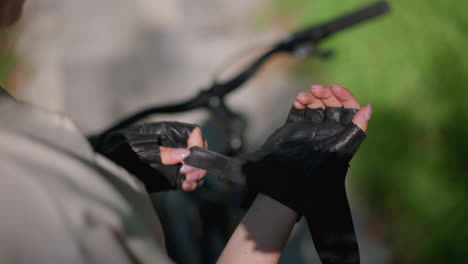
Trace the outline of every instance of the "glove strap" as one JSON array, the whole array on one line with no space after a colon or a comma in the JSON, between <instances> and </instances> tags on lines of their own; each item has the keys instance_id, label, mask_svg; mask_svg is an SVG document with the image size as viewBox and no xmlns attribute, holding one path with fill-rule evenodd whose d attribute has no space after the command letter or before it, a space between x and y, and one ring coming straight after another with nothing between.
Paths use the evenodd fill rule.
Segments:
<instances>
[{"instance_id":1,"label":"glove strap","mask_svg":"<svg viewBox=\"0 0 468 264\"><path fill-rule=\"evenodd\" d=\"M342 186L334 186L337 188L328 188L326 193L317 198L321 200L316 202L315 209L304 213L309 229L312 238L318 254L323 264L360 264L360 259L359 250L347 197L344 185Z\"/></svg>"},{"instance_id":2,"label":"glove strap","mask_svg":"<svg viewBox=\"0 0 468 264\"><path fill-rule=\"evenodd\" d=\"M191 153L188 157L184 159L184 163L191 166L199 168L216 173L222 178L234 183L244 186L246 183L246 179L243 173L242 169L244 161L226 156L207 149L204 149L200 147L192 147L190 149Z\"/></svg>"}]
</instances>

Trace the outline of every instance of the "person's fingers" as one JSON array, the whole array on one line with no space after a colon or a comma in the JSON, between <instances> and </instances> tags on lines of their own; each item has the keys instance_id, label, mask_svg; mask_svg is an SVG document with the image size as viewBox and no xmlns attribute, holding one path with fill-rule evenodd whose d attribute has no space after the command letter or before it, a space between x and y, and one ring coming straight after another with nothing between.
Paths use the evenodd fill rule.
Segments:
<instances>
[{"instance_id":1,"label":"person's fingers","mask_svg":"<svg viewBox=\"0 0 468 264\"><path fill-rule=\"evenodd\" d=\"M189 166L190 167L195 169L191 171L185 175L185 178L183 182L182 183L182 189L185 191L191 191L195 190L198 186L198 181L202 180L206 174L207 173L203 170L194 168L194 167ZM189 165L182 165L184 166L188 166Z\"/></svg>"},{"instance_id":2,"label":"person's fingers","mask_svg":"<svg viewBox=\"0 0 468 264\"><path fill-rule=\"evenodd\" d=\"M199 169L197 169L187 174L186 175L185 179L183 182L182 187L184 187L184 183L187 188L182 188L185 190L191 191L198 187L198 182L203 179L206 175L206 171ZM194 186L194 189L191 188Z\"/></svg>"},{"instance_id":3,"label":"person's fingers","mask_svg":"<svg viewBox=\"0 0 468 264\"><path fill-rule=\"evenodd\" d=\"M199 127L195 127L191 133L188 140L187 144L187 148L190 148L195 146L202 147L204 146L204 138L203 138L201 129Z\"/></svg>"},{"instance_id":4,"label":"person's fingers","mask_svg":"<svg viewBox=\"0 0 468 264\"><path fill-rule=\"evenodd\" d=\"M190 148L196 146L200 147L207 148L208 144L206 140L204 138L201 130L199 127L195 127L195 128L190 135L187 143L187 147ZM196 172L200 175L197 180L201 179L205 176L207 172L204 170L198 169L195 171L190 173L194 173Z\"/></svg>"},{"instance_id":5,"label":"person's fingers","mask_svg":"<svg viewBox=\"0 0 468 264\"><path fill-rule=\"evenodd\" d=\"M314 97L310 93L303 91L299 93L298 93L295 98L298 106L300 106L301 107L296 109L304 109L308 104L314 100Z\"/></svg>"},{"instance_id":6,"label":"person's fingers","mask_svg":"<svg viewBox=\"0 0 468 264\"><path fill-rule=\"evenodd\" d=\"M200 178L198 179L201 179L206 176L207 172L206 170L201 170L200 168Z\"/></svg>"},{"instance_id":7,"label":"person's fingers","mask_svg":"<svg viewBox=\"0 0 468 264\"><path fill-rule=\"evenodd\" d=\"M187 142L187 148L172 148L160 146L159 149L160 149L161 161L164 165L173 165L177 164L182 163L184 159L190 155L190 151L191 150L187 149L195 146L207 148L209 143L203 138L201 129L197 126L191 133ZM197 181L201 180L206 175L206 171L184 164L180 168L179 172L185 175L185 179L182 183L182 189L188 192L192 191L196 189L198 185Z\"/></svg>"},{"instance_id":8,"label":"person's fingers","mask_svg":"<svg viewBox=\"0 0 468 264\"><path fill-rule=\"evenodd\" d=\"M197 182L185 181L182 184L182 189L187 192L189 192L194 191L197 187Z\"/></svg>"},{"instance_id":9,"label":"person's fingers","mask_svg":"<svg viewBox=\"0 0 468 264\"><path fill-rule=\"evenodd\" d=\"M183 164L180 169L180 171L179 169L180 173L184 174L188 174L196 170L197 168L184 164Z\"/></svg>"},{"instance_id":10,"label":"person's fingers","mask_svg":"<svg viewBox=\"0 0 468 264\"><path fill-rule=\"evenodd\" d=\"M321 100L323 104L327 107L342 107L341 103L335 96L332 92L330 87L326 86L318 85L312 85L310 92L317 98Z\"/></svg>"},{"instance_id":11,"label":"person's fingers","mask_svg":"<svg viewBox=\"0 0 468 264\"><path fill-rule=\"evenodd\" d=\"M159 146L160 151L161 161L164 165L174 165L182 162L183 160L184 159L190 155L190 151L188 149L182 148L171 148L167 147Z\"/></svg>"},{"instance_id":12,"label":"person's fingers","mask_svg":"<svg viewBox=\"0 0 468 264\"><path fill-rule=\"evenodd\" d=\"M201 171L202 170L198 169L194 171L187 174L186 173L186 178L184 178L188 181L194 181L192 182L198 181L201 177Z\"/></svg>"},{"instance_id":13,"label":"person's fingers","mask_svg":"<svg viewBox=\"0 0 468 264\"><path fill-rule=\"evenodd\" d=\"M352 122L362 129L365 133L367 131L368 125L368 121L370 120L372 113L372 106L373 105L369 104L360 109L356 114L353 119Z\"/></svg>"},{"instance_id":14,"label":"person's fingers","mask_svg":"<svg viewBox=\"0 0 468 264\"><path fill-rule=\"evenodd\" d=\"M294 108L299 110L303 110L306 106L305 106L298 101L296 99L293 103Z\"/></svg>"},{"instance_id":15,"label":"person's fingers","mask_svg":"<svg viewBox=\"0 0 468 264\"><path fill-rule=\"evenodd\" d=\"M338 99L341 103L344 108L349 108L360 109L361 107L360 103L358 101L350 91L340 85L331 85L331 90L336 99Z\"/></svg>"},{"instance_id":16,"label":"person's fingers","mask_svg":"<svg viewBox=\"0 0 468 264\"><path fill-rule=\"evenodd\" d=\"M322 101L309 92L300 92L296 97L296 101L297 101L308 108L312 109L319 108L325 108L325 106ZM312 85L313 87L318 85Z\"/></svg>"}]
</instances>

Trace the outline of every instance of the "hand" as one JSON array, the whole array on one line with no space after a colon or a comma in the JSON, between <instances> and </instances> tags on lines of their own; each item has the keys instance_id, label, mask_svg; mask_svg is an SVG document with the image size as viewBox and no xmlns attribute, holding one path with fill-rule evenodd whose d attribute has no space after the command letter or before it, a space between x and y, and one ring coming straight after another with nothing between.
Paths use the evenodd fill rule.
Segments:
<instances>
[{"instance_id":1,"label":"hand","mask_svg":"<svg viewBox=\"0 0 468 264\"><path fill-rule=\"evenodd\" d=\"M371 114L371 105L362 108L350 91L338 85L329 87L318 85L314 85L309 92L303 92L298 95L289 114L285 124L270 136L259 150L234 158L229 157L204 149L192 148L192 155L185 161L190 165L212 171L219 174L224 178L241 185L245 185L248 178L250 178L250 189L255 191L256 187L267 186L277 186L278 189L282 189L281 176L277 179L276 185L272 183L271 175L281 175L281 173L275 173L274 168L278 167L287 168L291 167L292 170L302 170L298 175L304 175L306 167L318 166L323 161L323 157L313 157L319 154L323 156L326 153L341 157L340 162L345 162L346 166L361 142L364 138L368 120ZM245 168L247 163L253 166L248 166L251 170L264 166L265 171L258 170L254 173ZM287 180L291 183L295 182L300 185L301 180L295 181ZM343 159L346 155L349 159ZM300 156L306 154L310 156Z\"/></svg>"},{"instance_id":2,"label":"hand","mask_svg":"<svg viewBox=\"0 0 468 264\"><path fill-rule=\"evenodd\" d=\"M353 122L365 132L367 129L367 121L362 113L356 116L356 120L352 120L361 107L359 103L348 90L338 85L329 87L320 85L313 85L309 92L302 92L298 94L291 110L284 125L273 133L266 141L257 153L270 153L281 144L288 142L300 141L313 142L315 144L323 144L325 139L331 138ZM366 105L366 109L371 107Z\"/></svg>"},{"instance_id":3,"label":"hand","mask_svg":"<svg viewBox=\"0 0 468 264\"><path fill-rule=\"evenodd\" d=\"M365 132L372 112L370 104L361 108L360 104L348 90L340 86L336 85L329 87L314 84L309 92L305 92L298 94L285 124L271 135L259 151L260 159L246 166L247 176L247 185L256 191L267 195L287 206L306 218L316 248L323 264L347 263L354 264L360 262L359 252L345 189L345 178L350 161L365 137Z\"/></svg>"},{"instance_id":4,"label":"hand","mask_svg":"<svg viewBox=\"0 0 468 264\"><path fill-rule=\"evenodd\" d=\"M349 122L348 118L352 118L352 122L362 129L365 133L367 131L368 123L372 113L371 105L366 105L363 110L358 101L349 90L339 85L333 85L329 87L321 85L312 85L312 86L309 92L302 92L297 95L296 99L293 103L293 108L297 110L312 109L321 108L323 109L327 108L342 107L345 109L353 109L360 110L359 114L342 117L343 123L344 124Z\"/></svg>"},{"instance_id":5,"label":"hand","mask_svg":"<svg viewBox=\"0 0 468 264\"><path fill-rule=\"evenodd\" d=\"M142 181L150 192L169 190L180 188L186 191L194 191L197 187L197 182L201 180L206 175L206 171L194 168L186 165L182 165L184 159L191 154L188 148L195 146L207 148L207 143L204 139L201 131L199 127L195 125L176 122L153 122L134 126L114 132L104 136L100 136L92 140L92 144L96 152L100 153L126 169Z\"/></svg>"},{"instance_id":6,"label":"hand","mask_svg":"<svg viewBox=\"0 0 468 264\"><path fill-rule=\"evenodd\" d=\"M253 175L246 180L251 189L267 194L302 214L311 203L305 196L322 193L325 185L344 185L344 180L349 162L364 138L371 112L371 105L362 108L350 91L338 85L330 86L313 85L309 92L303 92L298 94L285 124L271 135L260 149L252 155L254 158L252 162L246 166L247 175ZM323 176L328 173L333 175Z\"/></svg>"},{"instance_id":7,"label":"hand","mask_svg":"<svg viewBox=\"0 0 468 264\"><path fill-rule=\"evenodd\" d=\"M185 148L173 148L169 147L159 146L162 164L167 165L173 165L183 163L183 160L190 155L189 149L196 146L201 147L207 149L209 145L202 135L201 129L197 125L190 134ZM206 171L201 169L196 168L188 165L183 164L180 168L179 172L185 175L185 178L181 184L181 188L185 191L192 191L196 189L199 181L203 179L206 175Z\"/></svg>"},{"instance_id":8,"label":"hand","mask_svg":"<svg viewBox=\"0 0 468 264\"><path fill-rule=\"evenodd\" d=\"M263 193L293 210L306 218L317 251L323 264L340 263L359 264L359 253L350 211L345 190L345 178L350 161L364 139L372 109L370 105L362 107L350 91L338 85L331 86L313 85L309 92L303 92L298 95L284 125L275 131L258 151L236 158L231 158L206 150L192 148L193 154L186 162L198 167L211 170L221 174L227 179L240 184L246 184L251 193Z\"/></svg>"}]
</instances>

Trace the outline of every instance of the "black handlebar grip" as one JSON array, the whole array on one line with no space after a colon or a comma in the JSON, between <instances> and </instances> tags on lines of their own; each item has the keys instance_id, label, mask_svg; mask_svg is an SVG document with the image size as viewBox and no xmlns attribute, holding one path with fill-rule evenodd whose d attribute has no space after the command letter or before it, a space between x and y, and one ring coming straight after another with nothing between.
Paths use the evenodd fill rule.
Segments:
<instances>
[{"instance_id":1,"label":"black handlebar grip","mask_svg":"<svg viewBox=\"0 0 468 264\"><path fill-rule=\"evenodd\" d=\"M317 42L325 38L330 35L343 29L349 28L355 25L365 21L383 14L389 11L390 7L387 1L379 1L356 11L352 12L328 22L326 22L320 25L307 28L298 32L294 33L284 41L281 45L296 45L303 42Z\"/></svg>"},{"instance_id":2,"label":"black handlebar grip","mask_svg":"<svg viewBox=\"0 0 468 264\"><path fill-rule=\"evenodd\" d=\"M347 28L362 22L378 16L383 14L389 11L390 7L387 1L381 1L370 5L364 8L346 15L335 20L329 23L323 25L324 34L328 35L342 29Z\"/></svg>"}]
</instances>

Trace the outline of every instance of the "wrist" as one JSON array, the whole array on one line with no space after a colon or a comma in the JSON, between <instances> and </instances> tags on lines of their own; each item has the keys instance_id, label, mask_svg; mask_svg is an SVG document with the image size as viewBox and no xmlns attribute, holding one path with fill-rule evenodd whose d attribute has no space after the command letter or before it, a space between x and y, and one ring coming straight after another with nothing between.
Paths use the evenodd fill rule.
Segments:
<instances>
[{"instance_id":1,"label":"wrist","mask_svg":"<svg viewBox=\"0 0 468 264\"><path fill-rule=\"evenodd\" d=\"M217 263L278 263L282 251L296 222L297 215L295 211L287 207L273 199L263 194L259 193L253 202L252 205L231 237Z\"/></svg>"},{"instance_id":2,"label":"wrist","mask_svg":"<svg viewBox=\"0 0 468 264\"><path fill-rule=\"evenodd\" d=\"M295 224L298 214L295 210L294 210L278 201L262 193L259 193L256 197L253 204L252 205L251 209L258 210L267 210L275 213L273 214L276 215L280 215L285 219L289 219L287 218L293 219Z\"/></svg>"}]
</instances>

